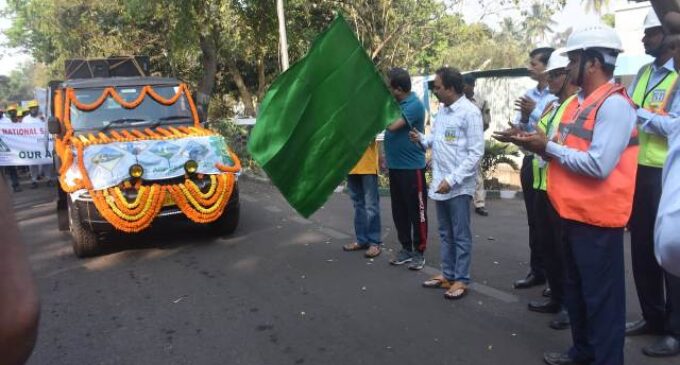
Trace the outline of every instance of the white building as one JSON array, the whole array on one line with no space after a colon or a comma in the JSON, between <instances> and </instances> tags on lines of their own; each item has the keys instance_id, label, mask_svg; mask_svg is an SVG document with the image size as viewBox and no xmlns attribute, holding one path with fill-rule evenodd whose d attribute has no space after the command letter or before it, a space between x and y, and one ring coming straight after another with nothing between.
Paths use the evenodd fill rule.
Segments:
<instances>
[{"instance_id":1,"label":"white building","mask_svg":"<svg viewBox=\"0 0 680 365\"><path fill-rule=\"evenodd\" d=\"M621 76L622 82L626 84L632 82L632 78L636 75L640 67L647 63L652 62L653 58L645 54L644 47L641 40L644 34L643 24L645 17L652 5L647 1L643 2L637 2L619 3L614 11L615 17L615 29L621 38L625 52L619 56L617 63L616 75Z\"/></svg>"}]
</instances>

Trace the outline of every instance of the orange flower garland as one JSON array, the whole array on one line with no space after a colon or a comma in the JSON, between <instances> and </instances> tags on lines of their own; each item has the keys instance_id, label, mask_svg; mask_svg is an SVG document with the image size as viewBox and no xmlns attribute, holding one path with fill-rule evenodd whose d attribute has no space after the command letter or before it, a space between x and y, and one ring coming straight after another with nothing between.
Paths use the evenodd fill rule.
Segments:
<instances>
[{"instance_id":1,"label":"orange flower garland","mask_svg":"<svg viewBox=\"0 0 680 365\"><path fill-rule=\"evenodd\" d=\"M230 155L233 162L234 162L234 166L229 166L219 163L218 163L214 166L219 170L223 172L230 173L236 173L240 171L241 169L241 165L240 160L239 160L237 155L232 151L228 149L227 151Z\"/></svg>"},{"instance_id":2,"label":"orange flower garland","mask_svg":"<svg viewBox=\"0 0 680 365\"><path fill-rule=\"evenodd\" d=\"M227 174L210 175L211 184L208 191L204 194L194 182L188 179L182 184L164 186L157 184L144 186L139 179L134 186L138 191L137 196L133 201L128 201L119 187L111 188L95 191L84 166L84 149L90 145L117 142L128 142L144 140L166 140L184 138L192 136L211 136L217 134L200 126L194 103L185 84L181 84L177 93L169 99L163 98L150 86L144 87L137 98L129 103L123 99L113 87L106 88L96 101L87 105L78 101L73 89L58 92L57 100L61 100L56 113L66 132L64 136L55 140L55 149L62 162L59 179L63 190L69 193L82 189L87 189L92 197L95 206L105 219L116 228L125 232L138 232L148 227L162 209L166 194L170 194L177 205L188 218L197 223L207 223L216 220L223 212L233 191L235 177L232 173L240 171L240 161L232 151L227 150L235 164L231 167L219 163L216 167ZM101 132L75 136L70 122L71 104L83 111L95 110L110 97L124 108L134 108L141 104L147 95L163 105L175 104L183 94L187 97L194 122L193 126L180 126L158 127L154 129L110 131L108 134ZM76 163L82 177L75 180L74 185L68 185L65 180L65 173ZM127 182L123 186L132 189L131 183Z\"/></svg>"},{"instance_id":3,"label":"orange flower garland","mask_svg":"<svg viewBox=\"0 0 680 365\"><path fill-rule=\"evenodd\" d=\"M177 205L189 219L197 223L207 223L212 222L219 218L223 213L232 193L234 185L234 175L230 174L221 174L217 176L217 186L214 195L218 197L214 204L202 206L201 201L205 202L202 197L196 198L196 194L189 191L184 184L179 184L167 187L169 192Z\"/></svg>"},{"instance_id":4,"label":"orange flower garland","mask_svg":"<svg viewBox=\"0 0 680 365\"><path fill-rule=\"evenodd\" d=\"M114 197L116 188L111 188L106 191L95 191L91 193L94 204L102 216L117 229L124 232L133 233L143 230L149 226L161 210L166 192L166 187L156 184L154 184L149 187L148 195L140 201L140 209L138 213L134 215L126 214L121 208L125 209L125 204L117 205L122 202Z\"/></svg>"}]
</instances>

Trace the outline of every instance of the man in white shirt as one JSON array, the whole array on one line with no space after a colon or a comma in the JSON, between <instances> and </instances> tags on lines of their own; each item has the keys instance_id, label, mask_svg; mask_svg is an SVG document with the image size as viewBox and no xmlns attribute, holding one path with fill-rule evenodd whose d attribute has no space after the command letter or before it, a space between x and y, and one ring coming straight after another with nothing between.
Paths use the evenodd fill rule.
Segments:
<instances>
[{"instance_id":1,"label":"man in white shirt","mask_svg":"<svg viewBox=\"0 0 680 365\"><path fill-rule=\"evenodd\" d=\"M29 165L29 169L31 177L31 188L34 189L38 187L38 178L42 175L48 180L48 184L52 185L52 164L46 164L44 165ZM45 128L46 126L44 119L39 114L39 104L37 100L32 100L28 102L28 113L23 117L22 122L24 124L33 124Z\"/></svg>"},{"instance_id":2,"label":"man in white shirt","mask_svg":"<svg viewBox=\"0 0 680 365\"><path fill-rule=\"evenodd\" d=\"M0 108L0 124L5 123L11 123L11 120L4 115L5 113L5 112L4 108Z\"/></svg>"},{"instance_id":3,"label":"man in white shirt","mask_svg":"<svg viewBox=\"0 0 680 365\"><path fill-rule=\"evenodd\" d=\"M464 90L465 96L479 108L482 114L483 127L483 131L486 131L490 125L490 109L486 100L476 98L475 88L476 84L476 77L472 74L463 74ZM485 206L486 191L484 185L484 177L481 165L480 163L477 171L476 180L477 185L473 200L475 211L478 215L485 216L489 215L488 211Z\"/></svg>"},{"instance_id":4,"label":"man in white shirt","mask_svg":"<svg viewBox=\"0 0 680 365\"><path fill-rule=\"evenodd\" d=\"M434 277L422 284L426 287L448 288L444 296L448 299L459 299L466 295L470 281L470 271L472 238L470 226L470 204L476 188L476 175L479 162L484 152L483 123L480 109L463 95L463 78L459 71L449 67L438 69L434 82L434 93L442 104L431 129L431 133L427 136L414 130L409 133L412 141L421 143L424 148L432 147L432 178L429 196L436 204L441 244L441 257L442 274Z\"/></svg>"}]
</instances>

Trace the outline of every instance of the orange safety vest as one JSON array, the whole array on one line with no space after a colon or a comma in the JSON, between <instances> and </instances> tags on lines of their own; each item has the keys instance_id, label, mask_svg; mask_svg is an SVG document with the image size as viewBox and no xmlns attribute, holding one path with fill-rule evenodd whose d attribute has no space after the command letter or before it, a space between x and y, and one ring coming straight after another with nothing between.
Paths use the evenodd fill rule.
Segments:
<instances>
[{"instance_id":1,"label":"orange safety vest","mask_svg":"<svg viewBox=\"0 0 680 365\"><path fill-rule=\"evenodd\" d=\"M565 168L553 158L548 169L548 194L551 202L562 218L602 227L625 227L631 214L637 168L638 144L638 131L634 128L628 146L623 152L617 165L606 179L599 179L575 173ZM605 100L612 95L618 93L630 101L622 85L607 83L597 89L585 99L578 109L572 108L564 113L560 123L558 136L562 145L580 151L587 151L590 147L596 122L597 112Z\"/></svg>"}]
</instances>

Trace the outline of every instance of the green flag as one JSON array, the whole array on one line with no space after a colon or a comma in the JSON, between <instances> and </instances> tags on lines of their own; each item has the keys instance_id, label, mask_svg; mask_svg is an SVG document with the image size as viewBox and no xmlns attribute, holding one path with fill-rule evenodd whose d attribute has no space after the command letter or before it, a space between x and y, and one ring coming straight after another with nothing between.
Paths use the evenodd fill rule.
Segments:
<instances>
[{"instance_id":1,"label":"green flag","mask_svg":"<svg viewBox=\"0 0 680 365\"><path fill-rule=\"evenodd\" d=\"M253 157L265 171L287 200L301 215L308 217L324 204L329 196L360 158L378 133L401 115L400 108L386 86L374 65L342 16L338 16L332 23L314 42L308 54L275 80L262 101L256 124L250 137L248 148Z\"/></svg>"}]
</instances>

